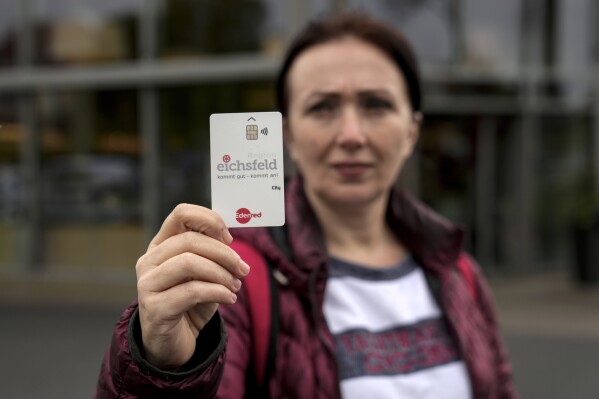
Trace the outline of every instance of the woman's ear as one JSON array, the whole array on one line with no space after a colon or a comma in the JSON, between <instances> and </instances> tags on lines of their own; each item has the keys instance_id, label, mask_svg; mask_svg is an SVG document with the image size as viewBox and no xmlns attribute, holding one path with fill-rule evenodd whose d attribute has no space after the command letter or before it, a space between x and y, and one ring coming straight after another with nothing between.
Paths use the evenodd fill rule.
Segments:
<instances>
[{"instance_id":1,"label":"woman's ear","mask_svg":"<svg viewBox=\"0 0 599 399\"><path fill-rule=\"evenodd\" d=\"M423 119L423 114L419 110L412 115L412 119L410 123L410 127L408 133L408 142L407 144L408 156L412 154L415 147L418 141L421 127Z\"/></svg>"},{"instance_id":2,"label":"woman's ear","mask_svg":"<svg viewBox=\"0 0 599 399\"><path fill-rule=\"evenodd\" d=\"M283 117L283 136L285 144L288 150L288 152L291 158L294 162L296 161L294 141L290 126L289 121L287 117Z\"/></svg>"}]
</instances>

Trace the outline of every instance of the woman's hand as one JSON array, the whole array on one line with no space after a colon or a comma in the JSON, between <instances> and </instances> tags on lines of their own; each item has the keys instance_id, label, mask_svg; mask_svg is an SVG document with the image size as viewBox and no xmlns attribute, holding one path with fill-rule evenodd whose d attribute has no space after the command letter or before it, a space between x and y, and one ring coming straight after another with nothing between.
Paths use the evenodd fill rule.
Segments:
<instances>
[{"instance_id":1,"label":"woman's hand","mask_svg":"<svg viewBox=\"0 0 599 399\"><path fill-rule=\"evenodd\" d=\"M160 230L150 244L147 251L138 261L136 267L139 310L143 344L147 361L162 369L175 369L186 363L194 353L198 334L216 312L219 303L232 305L237 300L236 293L242 285L240 279L248 274L249 266L229 247L232 237L219 215L207 208L182 203L166 218Z\"/></svg>"}]
</instances>

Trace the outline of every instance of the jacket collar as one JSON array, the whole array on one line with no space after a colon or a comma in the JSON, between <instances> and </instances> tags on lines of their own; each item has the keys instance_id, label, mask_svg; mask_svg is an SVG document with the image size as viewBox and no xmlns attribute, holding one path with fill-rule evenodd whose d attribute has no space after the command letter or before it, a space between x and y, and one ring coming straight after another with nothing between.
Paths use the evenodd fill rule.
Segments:
<instances>
[{"instance_id":1,"label":"jacket collar","mask_svg":"<svg viewBox=\"0 0 599 399\"><path fill-rule=\"evenodd\" d=\"M425 268L437 273L441 273L450 266L454 265L462 251L464 235L463 229L455 225L409 194L396 187L391 194L387 214L387 220L389 225L420 264Z\"/></svg>"},{"instance_id":2,"label":"jacket collar","mask_svg":"<svg viewBox=\"0 0 599 399\"><path fill-rule=\"evenodd\" d=\"M286 187L286 226L288 241L294 259L287 259L265 228L232 229L234 237L244 240L255 247L287 277L291 285L300 292L307 293L310 273L321 265L327 262L328 258L320 225L308 201L303 188L303 182L300 176L295 176ZM396 187L392 191L386 216L389 224L400 240L424 268L436 274L441 274L456 262L462 248L463 230L450 222L410 195Z\"/></svg>"}]
</instances>

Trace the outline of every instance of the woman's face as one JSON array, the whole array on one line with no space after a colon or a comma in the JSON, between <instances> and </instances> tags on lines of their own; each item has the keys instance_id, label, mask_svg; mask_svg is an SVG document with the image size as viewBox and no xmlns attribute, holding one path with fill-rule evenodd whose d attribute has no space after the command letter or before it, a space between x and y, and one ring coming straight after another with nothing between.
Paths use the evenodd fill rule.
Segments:
<instances>
[{"instance_id":1,"label":"woman's face","mask_svg":"<svg viewBox=\"0 0 599 399\"><path fill-rule=\"evenodd\" d=\"M286 143L304 178L305 188L310 198L323 201L333 206L353 205L363 205L387 195L407 157L411 154L418 137L420 117L414 115L410 104L404 77L393 62L378 48L359 39L348 37L311 47L298 56L288 75L289 108L285 128Z\"/></svg>"}]
</instances>

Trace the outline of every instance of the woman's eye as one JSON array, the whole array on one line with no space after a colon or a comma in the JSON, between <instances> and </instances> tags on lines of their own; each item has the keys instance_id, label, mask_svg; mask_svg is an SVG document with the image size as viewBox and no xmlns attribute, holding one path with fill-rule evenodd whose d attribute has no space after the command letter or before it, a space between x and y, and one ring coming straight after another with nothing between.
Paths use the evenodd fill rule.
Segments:
<instances>
[{"instance_id":1,"label":"woman's eye","mask_svg":"<svg viewBox=\"0 0 599 399\"><path fill-rule=\"evenodd\" d=\"M370 98L365 100L364 99L363 105L366 110L379 110L392 109L393 107L391 102L387 100L383 99L375 98Z\"/></svg>"},{"instance_id":2,"label":"woman's eye","mask_svg":"<svg viewBox=\"0 0 599 399\"><path fill-rule=\"evenodd\" d=\"M330 101L322 101L314 104L308 108L308 112L310 113L314 113L319 114L331 112L335 109L335 103Z\"/></svg>"}]
</instances>

